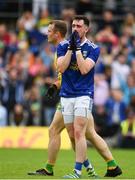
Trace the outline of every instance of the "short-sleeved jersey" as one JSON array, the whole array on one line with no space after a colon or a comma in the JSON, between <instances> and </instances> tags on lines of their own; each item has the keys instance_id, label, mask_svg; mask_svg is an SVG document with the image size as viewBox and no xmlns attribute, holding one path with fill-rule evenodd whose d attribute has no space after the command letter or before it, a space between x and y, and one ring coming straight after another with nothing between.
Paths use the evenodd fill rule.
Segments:
<instances>
[{"instance_id":1,"label":"short-sleeved jersey","mask_svg":"<svg viewBox=\"0 0 135 180\"><path fill-rule=\"evenodd\" d=\"M71 57L71 61L69 66L62 75L62 82L61 86L60 95L62 97L77 97L86 95L91 97L92 99L94 95L94 66L87 74L83 75L82 75L78 67L77 63L76 56L75 52L73 52ZM100 52L100 50L98 46L87 39L81 44L81 51L84 58L84 59L89 58L94 62L96 63L98 59ZM60 57L65 55L66 54L69 43L67 40L65 40L58 45L57 50L57 57Z\"/></svg>"}]
</instances>

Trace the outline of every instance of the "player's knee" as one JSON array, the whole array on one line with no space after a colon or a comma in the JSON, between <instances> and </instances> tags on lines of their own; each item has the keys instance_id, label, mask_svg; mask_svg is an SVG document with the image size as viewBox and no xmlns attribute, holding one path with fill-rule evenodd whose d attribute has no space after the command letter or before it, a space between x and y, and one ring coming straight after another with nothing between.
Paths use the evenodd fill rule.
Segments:
<instances>
[{"instance_id":1,"label":"player's knee","mask_svg":"<svg viewBox=\"0 0 135 180\"><path fill-rule=\"evenodd\" d=\"M50 128L49 126L49 137L55 137L57 133L57 132L56 128L51 126Z\"/></svg>"},{"instance_id":2,"label":"player's knee","mask_svg":"<svg viewBox=\"0 0 135 180\"><path fill-rule=\"evenodd\" d=\"M51 136L55 137L59 135L60 135L60 134L63 129L63 128L56 126L52 125L54 126L50 126L49 129L49 137L53 137Z\"/></svg>"},{"instance_id":3,"label":"player's knee","mask_svg":"<svg viewBox=\"0 0 135 180\"><path fill-rule=\"evenodd\" d=\"M83 134L80 130L76 129L74 132L74 136L76 140L81 140L79 139L83 137Z\"/></svg>"}]
</instances>

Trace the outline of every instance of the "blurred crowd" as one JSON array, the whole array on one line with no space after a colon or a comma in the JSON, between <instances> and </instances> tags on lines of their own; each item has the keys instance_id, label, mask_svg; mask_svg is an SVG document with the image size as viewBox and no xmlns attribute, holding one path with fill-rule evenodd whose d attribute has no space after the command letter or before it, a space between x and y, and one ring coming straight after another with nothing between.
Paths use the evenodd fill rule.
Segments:
<instances>
[{"instance_id":1,"label":"blurred crowd","mask_svg":"<svg viewBox=\"0 0 135 180\"><path fill-rule=\"evenodd\" d=\"M98 133L103 137L114 137L116 134L120 141L119 146L126 147L131 145L135 147L135 14L126 7L120 11L117 10L116 5L112 3L117 1L106 1L106 3L103 11L99 12L101 17L98 21L94 19L95 13L91 0L78 0L75 7L65 6L57 15L57 11L60 4L54 1L57 5L55 5L53 11L56 11L57 18L66 21L69 29L67 36L72 32L70 27L72 18L75 14L84 14L88 16L91 22L88 38L100 46L100 56L95 68L95 90L93 114L95 119L95 126ZM48 44L47 39L47 28L49 23L54 17L46 4L41 5L38 0L40 7L34 6L33 11L27 11L23 12L16 22L16 26L10 29L6 23L0 23L0 126L47 126L51 123L56 106L59 100L58 96L54 99L48 99L46 92L48 88L55 80L57 76L53 62L56 49L53 45ZM122 18L116 18L116 14L120 14ZM119 136L120 128L121 130L120 136Z\"/></svg>"}]
</instances>

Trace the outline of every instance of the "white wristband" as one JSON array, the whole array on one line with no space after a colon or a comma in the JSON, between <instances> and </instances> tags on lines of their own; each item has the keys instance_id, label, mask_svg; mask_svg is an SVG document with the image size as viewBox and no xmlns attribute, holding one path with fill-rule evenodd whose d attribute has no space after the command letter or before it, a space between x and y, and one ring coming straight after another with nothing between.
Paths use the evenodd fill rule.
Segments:
<instances>
[{"instance_id":1,"label":"white wristband","mask_svg":"<svg viewBox=\"0 0 135 180\"><path fill-rule=\"evenodd\" d=\"M77 51L76 50L76 55L80 54L81 52L81 50Z\"/></svg>"}]
</instances>

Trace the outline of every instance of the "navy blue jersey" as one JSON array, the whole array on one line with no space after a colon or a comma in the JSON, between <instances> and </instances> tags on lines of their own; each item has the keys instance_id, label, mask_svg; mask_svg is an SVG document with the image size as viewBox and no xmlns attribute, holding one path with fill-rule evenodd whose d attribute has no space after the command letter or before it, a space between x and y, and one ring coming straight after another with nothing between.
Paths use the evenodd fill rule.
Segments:
<instances>
[{"instance_id":1,"label":"navy blue jersey","mask_svg":"<svg viewBox=\"0 0 135 180\"><path fill-rule=\"evenodd\" d=\"M77 97L86 95L91 97L92 99L94 95L94 66L87 74L83 75L82 75L78 67L77 63L76 56L75 52L73 52L71 57L71 61L69 66L62 75L62 82L61 86L60 95L62 97ZM84 58L84 59L89 58L95 62L95 64L99 56L100 51L98 46L86 39L81 45L81 51ZM65 55L66 54L69 43L67 40L65 40L58 45L57 50L57 57L60 57Z\"/></svg>"}]
</instances>

